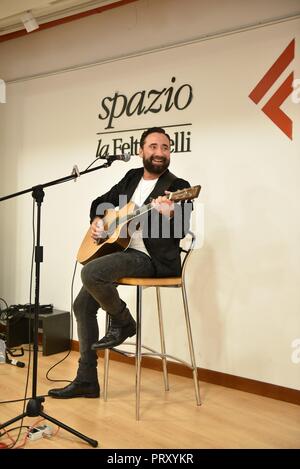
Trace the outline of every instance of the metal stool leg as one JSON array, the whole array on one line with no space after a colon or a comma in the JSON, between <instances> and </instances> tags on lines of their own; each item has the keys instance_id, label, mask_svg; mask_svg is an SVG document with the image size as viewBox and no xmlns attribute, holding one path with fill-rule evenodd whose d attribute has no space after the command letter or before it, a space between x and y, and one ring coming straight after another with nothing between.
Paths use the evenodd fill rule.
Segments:
<instances>
[{"instance_id":1,"label":"metal stool leg","mask_svg":"<svg viewBox=\"0 0 300 469\"><path fill-rule=\"evenodd\" d=\"M140 420L140 411L139 413L140 405L140 395L141 373L141 357L142 359L141 352L141 323L142 301L142 286L137 286L136 307L137 311L136 324L137 322L136 343L136 354L135 358L136 366L136 420Z\"/></svg>"},{"instance_id":2,"label":"metal stool leg","mask_svg":"<svg viewBox=\"0 0 300 469\"><path fill-rule=\"evenodd\" d=\"M108 382L109 364L109 355L110 351L109 349L105 349L104 354L104 401L107 401L108 386ZM105 331L107 332L109 324L109 318L108 314L106 314Z\"/></svg>"},{"instance_id":3,"label":"metal stool leg","mask_svg":"<svg viewBox=\"0 0 300 469\"><path fill-rule=\"evenodd\" d=\"M160 331L161 352L163 356L162 359L163 373L164 379L165 391L169 391L169 385L167 367L167 360L165 356L166 354L165 338L164 331L162 312L161 301L160 288L156 287L157 304L158 310L159 327Z\"/></svg>"},{"instance_id":4,"label":"metal stool leg","mask_svg":"<svg viewBox=\"0 0 300 469\"><path fill-rule=\"evenodd\" d=\"M198 377L197 374L197 370L194 351L191 328L189 313L187 298L186 291L184 283L183 282L181 287L184 307L185 316L187 332L191 362L193 373L195 392L197 405L201 405Z\"/></svg>"}]
</instances>

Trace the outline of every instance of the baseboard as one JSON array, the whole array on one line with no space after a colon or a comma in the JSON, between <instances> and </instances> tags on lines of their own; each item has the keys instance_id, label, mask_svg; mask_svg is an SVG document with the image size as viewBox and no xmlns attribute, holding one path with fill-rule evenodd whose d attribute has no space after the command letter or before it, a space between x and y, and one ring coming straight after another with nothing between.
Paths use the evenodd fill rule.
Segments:
<instances>
[{"instance_id":1,"label":"baseboard","mask_svg":"<svg viewBox=\"0 0 300 469\"><path fill-rule=\"evenodd\" d=\"M218 385L238 390L295 404L300 405L300 391L293 389L259 381L233 375L211 370L200 368L198 368L198 374L199 380ZM168 361L168 372L171 374L192 378L191 370L182 364ZM162 370L161 359L150 357L143 357L142 366L149 369L161 371ZM110 355L112 361L113 360L133 365L135 364L134 358L130 358L112 351ZM79 342L72 340L72 350L79 351ZM99 354L100 358L104 356L104 352L100 351Z\"/></svg>"}]
</instances>

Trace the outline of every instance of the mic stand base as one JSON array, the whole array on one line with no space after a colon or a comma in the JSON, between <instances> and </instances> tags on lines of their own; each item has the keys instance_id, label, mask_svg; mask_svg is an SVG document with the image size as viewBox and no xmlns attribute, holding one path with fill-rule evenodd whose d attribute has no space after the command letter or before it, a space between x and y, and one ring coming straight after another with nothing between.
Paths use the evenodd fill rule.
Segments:
<instances>
[{"instance_id":1,"label":"mic stand base","mask_svg":"<svg viewBox=\"0 0 300 469\"><path fill-rule=\"evenodd\" d=\"M27 404L26 411L12 419L0 425L0 430L7 426L8 426L26 417L36 417L40 416L45 419L60 427L85 441L95 448L98 446L98 442L73 429L56 419L43 412L42 402L44 402L44 397L38 397L29 400Z\"/></svg>"}]
</instances>

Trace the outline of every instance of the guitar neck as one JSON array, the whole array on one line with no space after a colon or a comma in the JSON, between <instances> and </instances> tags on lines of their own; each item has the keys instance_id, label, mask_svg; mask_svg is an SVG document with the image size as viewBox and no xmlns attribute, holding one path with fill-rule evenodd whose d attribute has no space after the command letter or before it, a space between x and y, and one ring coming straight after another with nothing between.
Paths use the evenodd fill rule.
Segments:
<instances>
[{"instance_id":1,"label":"guitar neck","mask_svg":"<svg viewBox=\"0 0 300 469\"><path fill-rule=\"evenodd\" d=\"M194 198L198 197L201 187L200 185L192 187L186 189L178 190L179 191L169 193L167 197L170 200L177 202L194 199ZM125 223L153 209L152 203L149 203L138 208L134 212L123 217L117 222L120 224L124 222Z\"/></svg>"},{"instance_id":2,"label":"guitar neck","mask_svg":"<svg viewBox=\"0 0 300 469\"><path fill-rule=\"evenodd\" d=\"M119 224L131 221L132 219L136 218L153 209L154 208L151 203L144 205L135 210L134 212L120 219L119 220Z\"/></svg>"}]
</instances>

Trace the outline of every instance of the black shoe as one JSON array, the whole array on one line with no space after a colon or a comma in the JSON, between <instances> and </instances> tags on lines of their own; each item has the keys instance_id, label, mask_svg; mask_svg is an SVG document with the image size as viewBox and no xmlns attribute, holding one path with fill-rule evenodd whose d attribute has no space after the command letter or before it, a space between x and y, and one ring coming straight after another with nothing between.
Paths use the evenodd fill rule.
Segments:
<instances>
[{"instance_id":1,"label":"black shoe","mask_svg":"<svg viewBox=\"0 0 300 469\"><path fill-rule=\"evenodd\" d=\"M130 316L129 320L127 324L123 326L115 326L112 324L110 325L106 334L102 339L95 343L91 345L92 350L104 349L108 348L112 348L117 346L124 342L128 337L131 337L136 334L136 323L134 319Z\"/></svg>"},{"instance_id":2,"label":"black shoe","mask_svg":"<svg viewBox=\"0 0 300 469\"><path fill-rule=\"evenodd\" d=\"M50 389L48 392L48 395L55 398L64 399L79 397L96 398L100 397L100 388L98 383L79 382L75 380L65 387L63 388Z\"/></svg>"}]
</instances>

